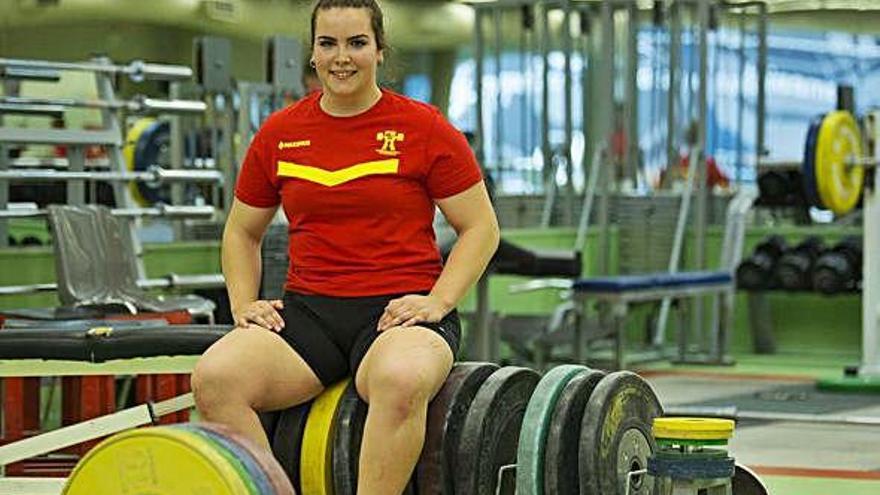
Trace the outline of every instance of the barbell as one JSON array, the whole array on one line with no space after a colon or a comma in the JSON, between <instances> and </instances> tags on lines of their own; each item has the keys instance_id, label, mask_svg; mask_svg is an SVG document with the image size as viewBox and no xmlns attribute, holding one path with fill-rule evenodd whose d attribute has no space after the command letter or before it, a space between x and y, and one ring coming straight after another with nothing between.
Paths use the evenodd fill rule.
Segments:
<instances>
[{"instance_id":1,"label":"barbell","mask_svg":"<svg viewBox=\"0 0 880 495\"><path fill-rule=\"evenodd\" d=\"M864 148L861 131L855 118L849 111L837 110L816 118L810 123L805 144L802 166L802 173L807 200L811 205L830 210L839 215L847 213L857 206L864 186L866 168L878 166L876 159L864 156Z\"/></svg>"},{"instance_id":2,"label":"barbell","mask_svg":"<svg viewBox=\"0 0 880 495\"><path fill-rule=\"evenodd\" d=\"M0 104L5 105L7 111L14 111L17 106L31 113L37 113L42 107L46 113L55 113L66 108L83 108L96 109L123 110L134 113L149 114L172 113L204 113L208 105L202 101L173 99L167 100L151 98L142 95L138 95L129 100L84 100L69 98L47 98L8 96L0 96Z\"/></svg>"},{"instance_id":3,"label":"barbell","mask_svg":"<svg viewBox=\"0 0 880 495\"><path fill-rule=\"evenodd\" d=\"M29 75L39 74L44 71L50 75L55 71L63 70L125 75L135 82L141 82L146 79L157 80L187 80L192 79L193 71L190 67L173 65L147 63L141 60L136 60L124 65L118 65L110 63L91 62L77 63L19 59L0 58L0 79L10 74L14 77L24 74Z\"/></svg>"}]
</instances>

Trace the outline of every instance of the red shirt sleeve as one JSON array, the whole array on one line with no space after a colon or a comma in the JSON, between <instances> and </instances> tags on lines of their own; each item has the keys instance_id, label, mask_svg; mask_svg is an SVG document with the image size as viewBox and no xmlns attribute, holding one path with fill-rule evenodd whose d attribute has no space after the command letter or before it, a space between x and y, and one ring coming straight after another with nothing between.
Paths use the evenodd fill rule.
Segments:
<instances>
[{"instance_id":1,"label":"red shirt sleeve","mask_svg":"<svg viewBox=\"0 0 880 495\"><path fill-rule=\"evenodd\" d=\"M271 154L265 145L262 135L259 131L252 140L240 169L235 189L235 195L237 199L253 207L266 208L275 206L280 203L280 195L278 189L271 179L272 171Z\"/></svg>"},{"instance_id":2,"label":"red shirt sleeve","mask_svg":"<svg viewBox=\"0 0 880 495\"><path fill-rule=\"evenodd\" d=\"M438 113L435 117L430 133L427 149L427 161L429 168L426 179L427 190L432 199L440 199L455 195L466 190L483 179L481 171L472 150L463 134L452 126L449 122Z\"/></svg>"}]
</instances>

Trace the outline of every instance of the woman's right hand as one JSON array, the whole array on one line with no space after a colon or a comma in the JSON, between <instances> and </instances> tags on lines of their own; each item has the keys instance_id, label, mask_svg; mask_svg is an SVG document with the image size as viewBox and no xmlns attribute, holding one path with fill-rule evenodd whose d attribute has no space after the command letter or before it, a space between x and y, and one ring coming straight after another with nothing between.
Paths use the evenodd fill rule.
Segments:
<instances>
[{"instance_id":1,"label":"woman's right hand","mask_svg":"<svg viewBox=\"0 0 880 495\"><path fill-rule=\"evenodd\" d=\"M284 328L284 321L279 311L283 309L283 301L277 300L259 300L249 303L237 311L233 312L233 319L236 327L246 328L251 325L257 325L268 330L279 332Z\"/></svg>"}]
</instances>

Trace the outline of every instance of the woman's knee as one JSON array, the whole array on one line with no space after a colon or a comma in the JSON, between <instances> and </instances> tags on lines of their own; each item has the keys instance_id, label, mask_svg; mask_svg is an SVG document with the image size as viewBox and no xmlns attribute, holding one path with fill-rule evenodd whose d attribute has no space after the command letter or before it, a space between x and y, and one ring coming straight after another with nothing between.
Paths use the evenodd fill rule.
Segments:
<instances>
[{"instance_id":1,"label":"woman's knee","mask_svg":"<svg viewBox=\"0 0 880 495\"><path fill-rule=\"evenodd\" d=\"M243 401L242 393L243 389L236 378L241 373L222 362L204 357L197 362L190 378L192 391L197 408L202 411L208 411L232 404L236 399Z\"/></svg>"},{"instance_id":2,"label":"woman's knee","mask_svg":"<svg viewBox=\"0 0 880 495\"><path fill-rule=\"evenodd\" d=\"M433 386L430 374L422 369L396 361L387 361L375 365L369 370L367 378L368 400L371 404L381 404L382 409L388 411L394 411L397 416L408 417L424 408L430 398L433 390Z\"/></svg>"}]
</instances>

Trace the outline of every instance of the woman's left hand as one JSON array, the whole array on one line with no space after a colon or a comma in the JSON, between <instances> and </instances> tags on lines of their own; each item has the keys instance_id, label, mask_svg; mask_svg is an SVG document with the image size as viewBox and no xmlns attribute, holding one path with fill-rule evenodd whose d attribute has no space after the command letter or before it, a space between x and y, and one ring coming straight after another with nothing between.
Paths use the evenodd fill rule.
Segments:
<instances>
[{"instance_id":1,"label":"woman's left hand","mask_svg":"<svg viewBox=\"0 0 880 495\"><path fill-rule=\"evenodd\" d=\"M437 296L407 295L390 301L387 305L377 325L377 330L381 332L395 326L411 326L421 322L438 322L451 310Z\"/></svg>"}]
</instances>

